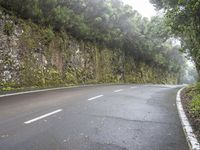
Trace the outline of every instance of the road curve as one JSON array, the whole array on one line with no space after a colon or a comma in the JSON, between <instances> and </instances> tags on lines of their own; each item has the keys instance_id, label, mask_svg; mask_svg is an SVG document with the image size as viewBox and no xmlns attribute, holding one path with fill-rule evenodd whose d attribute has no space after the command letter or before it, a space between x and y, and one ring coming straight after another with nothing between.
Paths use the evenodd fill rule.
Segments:
<instances>
[{"instance_id":1,"label":"road curve","mask_svg":"<svg viewBox=\"0 0 200 150\"><path fill-rule=\"evenodd\" d=\"M176 106L176 94L179 88L178 86L154 85L113 85L111 86L102 86L86 87L49 91L27 94L4 97L0 97L0 150L189 150L180 122Z\"/></svg>"}]
</instances>

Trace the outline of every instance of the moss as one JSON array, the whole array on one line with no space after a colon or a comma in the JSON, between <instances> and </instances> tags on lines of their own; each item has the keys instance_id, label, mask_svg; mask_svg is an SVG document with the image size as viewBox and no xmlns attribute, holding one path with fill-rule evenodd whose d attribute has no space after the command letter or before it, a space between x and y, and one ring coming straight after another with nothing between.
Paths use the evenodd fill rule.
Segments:
<instances>
[{"instance_id":1,"label":"moss","mask_svg":"<svg viewBox=\"0 0 200 150\"><path fill-rule=\"evenodd\" d=\"M15 88L9 87L5 87L1 89L3 90L1 91L11 91L17 89Z\"/></svg>"},{"instance_id":2,"label":"moss","mask_svg":"<svg viewBox=\"0 0 200 150\"><path fill-rule=\"evenodd\" d=\"M61 73L57 70L53 68L52 68L45 70L45 71L43 75L43 79L42 77L43 81L42 79L44 85L47 86L58 86L65 83L63 82L62 78Z\"/></svg>"},{"instance_id":3,"label":"moss","mask_svg":"<svg viewBox=\"0 0 200 150\"><path fill-rule=\"evenodd\" d=\"M40 40L43 44L48 46L51 41L55 38L55 35L52 29L50 28L41 29L43 28L39 29L40 33L39 31L40 37L39 38Z\"/></svg>"},{"instance_id":4,"label":"moss","mask_svg":"<svg viewBox=\"0 0 200 150\"><path fill-rule=\"evenodd\" d=\"M198 95L193 95L193 97L190 105L190 109L193 116L193 117L197 117L200 118L200 94L196 94Z\"/></svg>"},{"instance_id":5,"label":"moss","mask_svg":"<svg viewBox=\"0 0 200 150\"><path fill-rule=\"evenodd\" d=\"M4 29L4 33L9 36L13 34L14 30L14 24L9 22L7 22L6 24L5 22Z\"/></svg>"},{"instance_id":6,"label":"moss","mask_svg":"<svg viewBox=\"0 0 200 150\"><path fill-rule=\"evenodd\" d=\"M76 72L74 70L70 69L68 69L65 74L64 79L64 80L66 84L77 84Z\"/></svg>"},{"instance_id":7,"label":"moss","mask_svg":"<svg viewBox=\"0 0 200 150\"><path fill-rule=\"evenodd\" d=\"M189 105L190 111L193 117L195 117L200 118L200 82L198 82L198 83L194 85L190 85L188 88L188 96L193 100L191 100Z\"/></svg>"},{"instance_id":8,"label":"moss","mask_svg":"<svg viewBox=\"0 0 200 150\"><path fill-rule=\"evenodd\" d=\"M122 77L123 72L125 76L125 82L132 83L174 83L176 78L176 74L173 75L163 70L141 62L137 62L130 56L127 56L124 60L121 49L111 50L103 47L99 47L92 43L79 42L65 33L66 32L58 33L53 32L51 28L43 28L34 24L30 21L18 20L18 25L23 29L24 33L20 37L20 59L21 65L18 73L20 78L16 79L17 83L5 83L1 85L3 90L12 90L21 87L53 87L63 85L85 84L90 83L116 83L123 82ZM8 23L5 27L5 33L11 35L13 32L14 25ZM74 68L69 66L67 62L71 62L75 54L79 59ZM78 54L74 52L72 45L75 45L75 51L78 46L81 52L82 53ZM5 57L4 63L12 65L9 59ZM44 56L47 61L47 64L43 64L43 60ZM55 56L56 62L51 62ZM40 49L40 51L33 51L36 49Z\"/></svg>"},{"instance_id":9,"label":"moss","mask_svg":"<svg viewBox=\"0 0 200 150\"><path fill-rule=\"evenodd\" d=\"M1 82L0 85L0 91L10 91L22 89L19 84L19 83L11 81L3 81L5 82Z\"/></svg>"}]
</instances>

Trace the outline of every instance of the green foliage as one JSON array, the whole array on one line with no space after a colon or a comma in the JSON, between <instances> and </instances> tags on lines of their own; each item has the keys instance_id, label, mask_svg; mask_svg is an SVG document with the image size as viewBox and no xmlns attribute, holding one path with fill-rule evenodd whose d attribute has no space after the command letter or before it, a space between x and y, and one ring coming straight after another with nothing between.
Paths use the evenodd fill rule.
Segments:
<instances>
[{"instance_id":1,"label":"green foliage","mask_svg":"<svg viewBox=\"0 0 200 150\"><path fill-rule=\"evenodd\" d=\"M192 115L192 117L196 117L199 118L200 116L200 82L198 82L194 85L190 85L187 89L188 92L187 93L189 97L191 100L189 104L189 108Z\"/></svg>"},{"instance_id":2,"label":"green foliage","mask_svg":"<svg viewBox=\"0 0 200 150\"><path fill-rule=\"evenodd\" d=\"M44 36L42 38L45 45L47 45L52 41L55 36L55 35L51 28L46 28L45 31L44 29L42 35Z\"/></svg>"},{"instance_id":3,"label":"green foliage","mask_svg":"<svg viewBox=\"0 0 200 150\"><path fill-rule=\"evenodd\" d=\"M2 91L11 91L15 89L15 88L8 87L4 87L3 86Z\"/></svg>"},{"instance_id":4,"label":"green foliage","mask_svg":"<svg viewBox=\"0 0 200 150\"><path fill-rule=\"evenodd\" d=\"M41 69L25 66L21 73L21 81L22 87L30 87L31 84L31 86L40 87L44 87L59 86L63 84L62 78L60 73L55 69L53 68L45 69Z\"/></svg>"},{"instance_id":5,"label":"green foliage","mask_svg":"<svg viewBox=\"0 0 200 150\"><path fill-rule=\"evenodd\" d=\"M42 74L41 78L42 76L42 81L43 85L48 86L58 86L63 84L61 73L59 73L56 69L52 68L44 70L43 70Z\"/></svg>"},{"instance_id":6,"label":"green foliage","mask_svg":"<svg viewBox=\"0 0 200 150\"><path fill-rule=\"evenodd\" d=\"M8 35L12 35L14 31L14 27L13 23L7 22L6 24L5 22L4 29L4 33Z\"/></svg>"},{"instance_id":7,"label":"green foliage","mask_svg":"<svg viewBox=\"0 0 200 150\"><path fill-rule=\"evenodd\" d=\"M0 5L16 15L22 18L17 26L22 27L24 32L20 38L20 58L21 63L18 82L14 85L4 84L5 90L10 90L17 87L44 87L64 85L92 83L117 82L121 82L144 83L148 82L159 83L174 83L177 81L174 79L181 69L184 63L184 59L178 51L179 47L172 44L172 40L170 39L171 27L165 25L165 21L160 17L154 17L150 20L141 16L138 12L133 10L130 6L124 4L119 0L28 0L0 0ZM75 43L87 43L80 46L80 54L77 54L77 62L70 62L76 53L72 52L72 49L78 45ZM13 31L13 27L9 24L5 26L5 33L11 35ZM74 63L71 67L67 62ZM55 56L54 66L52 60ZM56 66L59 66L59 72ZM25 19L29 21L21 21ZM56 59L60 59L58 63ZM63 66L60 67L61 62Z\"/></svg>"},{"instance_id":8,"label":"green foliage","mask_svg":"<svg viewBox=\"0 0 200 150\"><path fill-rule=\"evenodd\" d=\"M65 79L65 83L70 84L68 85L73 84L77 84L76 72L74 70L70 69L65 73L64 81Z\"/></svg>"},{"instance_id":9,"label":"green foliage","mask_svg":"<svg viewBox=\"0 0 200 150\"><path fill-rule=\"evenodd\" d=\"M192 113L194 117L200 117L200 94L194 96L190 105L190 108Z\"/></svg>"},{"instance_id":10,"label":"green foliage","mask_svg":"<svg viewBox=\"0 0 200 150\"><path fill-rule=\"evenodd\" d=\"M200 73L200 43L199 45L200 37L200 1L198 0L192 0L188 1L182 0L161 0L163 1L157 0L151 0L152 3L159 9L160 9L164 8L166 13L165 15L165 19L166 23L171 30L172 33L181 40L182 47L181 51L184 52L189 53L189 54L193 59L195 63L198 73Z\"/></svg>"},{"instance_id":11,"label":"green foliage","mask_svg":"<svg viewBox=\"0 0 200 150\"><path fill-rule=\"evenodd\" d=\"M67 32L79 40L89 41L99 45L113 49L120 49L125 55L133 57L136 60L144 61L149 64L155 65L171 72L179 72L182 67L177 67L177 62L180 62L181 58L180 54L176 53L176 59L171 59L169 54L172 49L176 51L178 50L172 46L166 46L165 42L169 39L170 32L169 27L166 27L162 18L154 17L150 22L147 18L143 18L139 13L135 11L129 6L123 4L121 0L49 0L1 0L0 5L5 8L16 13L19 16L25 19L30 19L35 22L46 27L51 27L54 31ZM51 41L54 36L52 30L45 30L44 43L47 44ZM168 2L164 1L170 6L176 2L176 0ZM152 0L153 2L163 4L156 0Z\"/></svg>"},{"instance_id":12,"label":"green foliage","mask_svg":"<svg viewBox=\"0 0 200 150\"><path fill-rule=\"evenodd\" d=\"M15 82L11 81L13 82L4 82L6 81L0 83L0 91L5 91L9 92L10 91L22 89L19 84L20 83Z\"/></svg>"}]
</instances>

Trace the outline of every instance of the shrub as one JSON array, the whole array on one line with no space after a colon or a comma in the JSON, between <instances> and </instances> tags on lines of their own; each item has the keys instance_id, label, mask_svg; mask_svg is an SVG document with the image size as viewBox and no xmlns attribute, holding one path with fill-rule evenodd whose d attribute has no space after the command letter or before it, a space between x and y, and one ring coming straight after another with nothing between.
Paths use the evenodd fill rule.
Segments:
<instances>
[{"instance_id":1,"label":"shrub","mask_svg":"<svg viewBox=\"0 0 200 150\"><path fill-rule=\"evenodd\" d=\"M12 23L8 22L4 25L4 33L10 36L14 31L14 25Z\"/></svg>"},{"instance_id":2,"label":"shrub","mask_svg":"<svg viewBox=\"0 0 200 150\"><path fill-rule=\"evenodd\" d=\"M196 95L193 97L191 104L190 102L190 107L193 117L200 117L200 94Z\"/></svg>"},{"instance_id":3,"label":"shrub","mask_svg":"<svg viewBox=\"0 0 200 150\"><path fill-rule=\"evenodd\" d=\"M41 34L43 34L43 38L42 38L44 42L45 45L47 45L52 41L55 36L55 35L52 29L50 28L48 28L42 31L44 32Z\"/></svg>"}]
</instances>

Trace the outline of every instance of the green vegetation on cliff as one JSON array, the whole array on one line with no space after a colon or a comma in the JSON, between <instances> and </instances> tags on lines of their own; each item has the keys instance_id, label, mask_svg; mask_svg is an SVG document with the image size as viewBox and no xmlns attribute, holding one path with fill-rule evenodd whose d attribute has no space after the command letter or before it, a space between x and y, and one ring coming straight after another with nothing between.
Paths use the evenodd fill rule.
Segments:
<instances>
[{"instance_id":1,"label":"green vegetation on cliff","mask_svg":"<svg viewBox=\"0 0 200 150\"><path fill-rule=\"evenodd\" d=\"M119 0L25 0L0 0L0 4L2 8L1 18L4 34L2 39L8 38L12 41L17 41L11 44L6 40L2 40L4 57L0 58L3 62L0 66L2 70L1 76L2 86L7 87L24 87L37 86L41 87L76 84L114 82L155 83L176 83L180 75L180 71L184 65L184 60L178 51L179 47L173 45L173 39L170 38L170 32L169 28L165 26L163 19L157 16L150 20L141 16L138 12L133 10L130 6L124 4ZM13 48L12 52L8 47ZM16 54L15 60L12 58ZM9 68L5 66L13 66Z\"/></svg>"}]
</instances>

